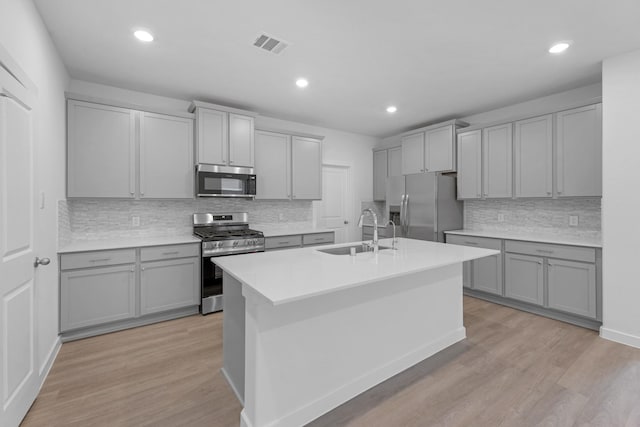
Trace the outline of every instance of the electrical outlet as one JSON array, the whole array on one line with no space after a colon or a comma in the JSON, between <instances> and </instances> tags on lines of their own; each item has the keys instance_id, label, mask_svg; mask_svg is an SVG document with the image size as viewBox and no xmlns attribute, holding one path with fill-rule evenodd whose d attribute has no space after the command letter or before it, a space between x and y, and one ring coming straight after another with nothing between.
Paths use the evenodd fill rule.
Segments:
<instances>
[{"instance_id":1,"label":"electrical outlet","mask_svg":"<svg viewBox=\"0 0 640 427\"><path fill-rule=\"evenodd\" d=\"M285 219L285 215L283 213L279 213L279 221L284 221Z\"/></svg>"},{"instance_id":2,"label":"electrical outlet","mask_svg":"<svg viewBox=\"0 0 640 427\"><path fill-rule=\"evenodd\" d=\"M132 226L135 227L139 227L140 225L140 217L138 216L132 216Z\"/></svg>"},{"instance_id":3,"label":"electrical outlet","mask_svg":"<svg viewBox=\"0 0 640 427\"><path fill-rule=\"evenodd\" d=\"M504 222L504 214L500 213L498 215L498 222Z\"/></svg>"},{"instance_id":4,"label":"electrical outlet","mask_svg":"<svg viewBox=\"0 0 640 427\"><path fill-rule=\"evenodd\" d=\"M572 226L578 226L579 221L579 217L576 215L570 215L569 218L569 225Z\"/></svg>"}]
</instances>

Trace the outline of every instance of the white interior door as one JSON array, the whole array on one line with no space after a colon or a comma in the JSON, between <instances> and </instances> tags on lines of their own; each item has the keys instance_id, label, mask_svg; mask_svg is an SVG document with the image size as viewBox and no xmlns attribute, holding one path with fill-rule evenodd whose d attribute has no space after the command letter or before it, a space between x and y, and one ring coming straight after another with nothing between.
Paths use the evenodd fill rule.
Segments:
<instances>
[{"instance_id":1,"label":"white interior door","mask_svg":"<svg viewBox=\"0 0 640 427\"><path fill-rule=\"evenodd\" d=\"M34 400L38 390L38 375L36 367L36 358L34 270L34 204L33 135L32 93L14 75L21 75L14 70L10 73L6 64L0 61L0 400L0 426L17 427Z\"/></svg>"},{"instance_id":2,"label":"white interior door","mask_svg":"<svg viewBox=\"0 0 640 427\"><path fill-rule=\"evenodd\" d=\"M349 184L350 168L346 166L323 165L322 172L322 201L317 204L317 216L319 225L334 230L336 243L342 243L350 241L349 230L349 206L348 201L351 200Z\"/></svg>"}]
</instances>

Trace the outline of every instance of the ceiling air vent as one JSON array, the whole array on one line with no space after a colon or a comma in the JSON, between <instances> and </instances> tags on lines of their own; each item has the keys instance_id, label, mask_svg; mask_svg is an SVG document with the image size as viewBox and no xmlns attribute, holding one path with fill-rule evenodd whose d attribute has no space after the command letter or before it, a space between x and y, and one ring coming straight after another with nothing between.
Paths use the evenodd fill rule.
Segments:
<instances>
[{"instance_id":1,"label":"ceiling air vent","mask_svg":"<svg viewBox=\"0 0 640 427\"><path fill-rule=\"evenodd\" d=\"M281 53L290 43L280 40L266 34L260 34L256 39L253 45L264 50L277 54Z\"/></svg>"}]
</instances>

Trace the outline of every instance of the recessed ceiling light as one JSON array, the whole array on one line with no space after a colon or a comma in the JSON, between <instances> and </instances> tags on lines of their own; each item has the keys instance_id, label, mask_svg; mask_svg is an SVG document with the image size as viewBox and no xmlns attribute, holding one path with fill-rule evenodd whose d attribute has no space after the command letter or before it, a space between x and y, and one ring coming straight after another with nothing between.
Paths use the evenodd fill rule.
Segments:
<instances>
[{"instance_id":1,"label":"recessed ceiling light","mask_svg":"<svg viewBox=\"0 0 640 427\"><path fill-rule=\"evenodd\" d=\"M550 48L548 49L549 53L559 53L563 52L567 49L569 48L570 44L566 42L561 42L554 45Z\"/></svg>"},{"instance_id":2,"label":"recessed ceiling light","mask_svg":"<svg viewBox=\"0 0 640 427\"><path fill-rule=\"evenodd\" d=\"M389 113L395 113L397 111L397 107L395 106L390 106L386 108L386 111Z\"/></svg>"},{"instance_id":3,"label":"recessed ceiling light","mask_svg":"<svg viewBox=\"0 0 640 427\"><path fill-rule=\"evenodd\" d=\"M143 30L138 30L134 32L134 36L141 41L146 42L150 42L154 40L154 38L152 34L147 31Z\"/></svg>"},{"instance_id":4,"label":"recessed ceiling light","mask_svg":"<svg viewBox=\"0 0 640 427\"><path fill-rule=\"evenodd\" d=\"M307 87L309 83L307 79L303 78L300 78L296 80L296 85L301 88L303 88Z\"/></svg>"}]
</instances>

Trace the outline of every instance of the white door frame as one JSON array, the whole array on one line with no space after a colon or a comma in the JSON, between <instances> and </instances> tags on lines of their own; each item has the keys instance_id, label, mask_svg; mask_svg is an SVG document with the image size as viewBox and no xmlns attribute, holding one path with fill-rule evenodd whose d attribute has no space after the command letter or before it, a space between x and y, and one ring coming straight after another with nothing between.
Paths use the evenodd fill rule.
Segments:
<instances>
[{"instance_id":1,"label":"white door frame","mask_svg":"<svg viewBox=\"0 0 640 427\"><path fill-rule=\"evenodd\" d=\"M354 203L352 177L352 166L350 163L338 162L322 162L322 170L323 172L325 167L340 168L346 170L347 178L345 191L346 197L346 217L349 222L346 226L346 238L347 242L353 241L354 235L354 220L353 222ZM321 202L314 202L313 207L313 220L314 224L318 224L320 206L321 208Z\"/></svg>"}]
</instances>

